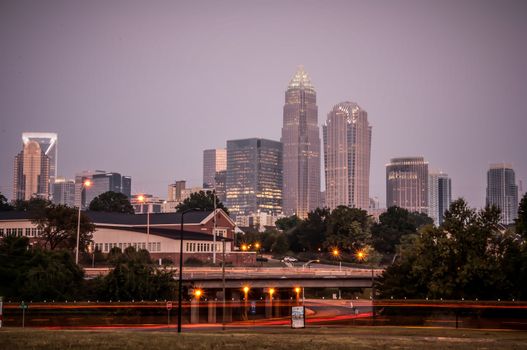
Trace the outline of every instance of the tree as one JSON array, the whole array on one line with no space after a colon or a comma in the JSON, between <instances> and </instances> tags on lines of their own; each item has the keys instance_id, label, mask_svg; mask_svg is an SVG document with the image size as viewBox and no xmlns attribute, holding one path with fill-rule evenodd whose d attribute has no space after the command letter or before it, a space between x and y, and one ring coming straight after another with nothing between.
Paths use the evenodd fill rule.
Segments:
<instances>
[{"instance_id":1,"label":"tree","mask_svg":"<svg viewBox=\"0 0 527 350\"><path fill-rule=\"evenodd\" d=\"M19 211L30 212L33 216L37 216L43 212L45 208L53 204L49 201L38 197L33 197L28 200L16 200L13 206L15 211Z\"/></svg>"},{"instance_id":2,"label":"tree","mask_svg":"<svg viewBox=\"0 0 527 350\"><path fill-rule=\"evenodd\" d=\"M527 192L522 198L519 205L518 214L517 218L515 221L515 225L516 233L522 236L524 240L527 240Z\"/></svg>"},{"instance_id":3,"label":"tree","mask_svg":"<svg viewBox=\"0 0 527 350\"><path fill-rule=\"evenodd\" d=\"M419 227L433 223L433 220L425 214L419 213L411 213L407 210L396 206L391 206L386 212L381 214L379 218L379 222L374 224L372 228L372 236L374 248L378 251L387 256L395 254L397 245L399 245L403 237L409 235L416 234Z\"/></svg>"},{"instance_id":4,"label":"tree","mask_svg":"<svg viewBox=\"0 0 527 350\"><path fill-rule=\"evenodd\" d=\"M59 248L66 248L71 250L76 247L76 241L78 221L78 210L64 205L58 205L50 204L35 216L32 221L41 231L40 237L44 240L44 246L52 250ZM92 232L95 232L95 227L84 213L81 213L80 228L80 237L79 250L84 251L85 247L92 241Z\"/></svg>"},{"instance_id":5,"label":"tree","mask_svg":"<svg viewBox=\"0 0 527 350\"><path fill-rule=\"evenodd\" d=\"M0 211L10 211L14 209L8 202L7 198L1 193L0 194Z\"/></svg>"},{"instance_id":6,"label":"tree","mask_svg":"<svg viewBox=\"0 0 527 350\"><path fill-rule=\"evenodd\" d=\"M288 241L284 233L277 235L275 242L272 246L272 251L274 255L282 255L286 253L289 249L289 246Z\"/></svg>"},{"instance_id":7,"label":"tree","mask_svg":"<svg viewBox=\"0 0 527 350\"><path fill-rule=\"evenodd\" d=\"M378 289L383 297L434 298L456 299L469 298L492 299L518 297L520 292L514 279L516 267L522 265L521 246L512 233L499 231L500 211L494 207L487 207L479 211L470 208L462 198L452 203L445 215L445 222L438 228L429 225L422 227L418 235L405 237L402 241L399 253L400 258L391 266L386 269L379 281Z\"/></svg>"},{"instance_id":8,"label":"tree","mask_svg":"<svg viewBox=\"0 0 527 350\"><path fill-rule=\"evenodd\" d=\"M114 250L111 262L113 268L107 276L103 278L101 294L101 299L119 300L124 300L128 301L136 299L143 300L166 299L173 300L177 285L174 279L174 272L164 269L158 269L151 261L149 253L145 250L137 251L132 247L127 247L122 254L119 250Z\"/></svg>"},{"instance_id":9,"label":"tree","mask_svg":"<svg viewBox=\"0 0 527 350\"><path fill-rule=\"evenodd\" d=\"M318 208L308 213L307 219L300 222L295 232L298 237L299 242L304 249L310 251L318 251L322 246L326 239L327 221L331 211L327 208Z\"/></svg>"},{"instance_id":10,"label":"tree","mask_svg":"<svg viewBox=\"0 0 527 350\"><path fill-rule=\"evenodd\" d=\"M214 202L216 202L216 208L221 209L228 214L228 210L218 198L212 191L201 191L193 193L176 207L178 213L190 209L196 208L201 209L205 211L210 211L214 210Z\"/></svg>"},{"instance_id":11,"label":"tree","mask_svg":"<svg viewBox=\"0 0 527 350\"><path fill-rule=\"evenodd\" d=\"M134 210L127 196L118 192L108 191L96 197L92 200L89 206L89 210L93 211L97 211L112 212L134 214Z\"/></svg>"},{"instance_id":12,"label":"tree","mask_svg":"<svg viewBox=\"0 0 527 350\"><path fill-rule=\"evenodd\" d=\"M332 211L327 220L325 247L335 247L352 252L364 246L370 238L370 219L366 211L358 208L352 208L345 206L339 206Z\"/></svg>"},{"instance_id":13,"label":"tree","mask_svg":"<svg viewBox=\"0 0 527 350\"><path fill-rule=\"evenodd\" d=\"M276 227L284 232L286 232L292 229L297 227L301 222L301 220L298 216L294 215L290 216L281 218L275 221L275 223Z\"/></svg>"}]
</instances>

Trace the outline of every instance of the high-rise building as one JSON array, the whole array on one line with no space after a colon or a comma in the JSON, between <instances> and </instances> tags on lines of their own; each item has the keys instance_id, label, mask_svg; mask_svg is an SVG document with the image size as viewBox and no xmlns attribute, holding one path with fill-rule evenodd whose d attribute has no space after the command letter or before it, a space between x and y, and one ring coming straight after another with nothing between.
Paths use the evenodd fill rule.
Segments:
<instances>
[{"instance_id":1,"label":"high-rise building","mask_svg":"<svg viewBox=\"0 0 527 350\"><path fill-rule=\"evenodd\" d=\"M354 102L343 102L334 106L328 114L326 123L323 127L324 157L326 189L325 194L325 205L332 209L340 205L359 208L366 210L369 208L369 180L370 170L371 136L372 129L368 122L367 113Z\"/></svg>"},{"instance_id":2,"label":"high-rise building","mask_svg":"<svg viewBox=\"0 0 527 350\"><path fill-rule=\"evenodd\" d=\"M320 206L320 140L318 122L318 108L316 104L316 93L308 75L301 65L291 80L285 93L285 102L283 110L283 124L281 140L283 147L283 207L285 215L296 215L302 218L306 217L308 212Z\"/></svg>"},{"instance_id":3,"label":"high-rise building","mask_svg":"<svg viewBox=\"0 0 527 350\"><path fill-rule=\"evenodd\" d=\"M423 157L408 157L406 158L393 158L390 163L386 165L386 203L387 207L396 206L407 209L411 212L415 212L428 213L428 164Z\"/></svg>"},{"instance_id":4,"label":"high-rise building","mask_svg":"<svg viewBox=\"0 0 527 350\"><path fill-rule=\"evenodd\" d=\"M441 172L439 173L429 173L428 182L428 216L434 220L434 224L438 226L442 224L444 220L444 213L449 207L452 201L451 186L451 180L447 174Z\"/></svg>"},{"instance_id":5,"label":"high-rise building","mask_svg":"<svg viewBox=\"0 0 527 350\"><path fill-rule=\"evenodd\" d=\"M81 206L81 208L87 208L94 198L106 192L111 191L125 194L129 199L131 196L131 177L127 176L123 176L119 173L108 172L101 170L97 170L93 171L86 171L76 174L75 181L75 206ZM87 188L83 188L83 184L87 179L91 179L91 186Z\"/></svg>"},{"instance_id":6,"label":"high-rise building","mask_svg":"<svg viewBox=\"0 0 527 350\"><path fill-rule=\"evenodd\" d=\"M158 197L151 194L136 194L131 197L130 202L134 209L135 214L160 213L162 212L164 201Z\"/></svg>"},{"instance_id":7,"label":"high-rise building","mask_svg":"<svg viewBox=\"0 0 527 350\"><path fill-rule=\"evenodd\" d=\"M56 177L55 182L53 186L53 200L52 198L53 203L66 205L70 207L75 207L75 180L68 180L63 177Z\"/></svg>"},{"instance_id":8,"label":"high-rise building","mask_svg":"<svg viewBox=\"0 0 527 350\"><path fill-rule=\"evenodd\" d=\"M37 197L45 199L49 199L50 195L50 179L49 175L50 169L50 158L45 153L45 151L37 141L29 139L23 138L23 148L21 152L15 156L14 167L13 200L28 200L33 197Z\"/></svg>"},{"instance_id":9,"label":"high-rise building","mask_svg":"<svg viewBox=\"0 0 527 350\"><path fill-rule=\"evenodd\" d=\"M272 214L278 214L282 212L282 146L280 142L256 138L251 139L231 140L227 142L226 200L225 204L232 216L247 215L259 212L264 212Z\"/></svg>"},{"instance_id":10,"label":"high-rise building","mask_svg":"<svg viewBox=\"0 0 527 350\"><path fill-rule=\"evenodd\" d=\"M216 172L215 181L215 189L217 197L220 202L225 203L226 199L226 180L227 170L222 170L224 171L220 171Z\"/></svg>"},{"instance_id":11,"label":"high-rise building","mask_svg":"<svg viewBox=\"0 0 527 350\"><path fill-rule=\"evenodd\" d=\"M224 171L226 170L227 163L226 156L226 149L210 149L208 150L204 150L203 155L203 188L206 189L210 188L214 188L216 184L215 179L217 172Z\"/></svg>"},{"instance_id":12,"label":"high-rise building","mask_svg":"<svg viewBox=\"0 0 527 350\"><path fill-rule=\"evenodd\" d=\"M58 161L57 155L58 149L58 137L57 133L33 132L22 132L22 138L23 144L33 141L37 142L43 152L49 159L49 193L52 195L53 191L52 187L56 177L58 176L57 169Z\"/></svg>"},{"instance_id":13,"label":"high-rise building","mask_svg":"<svg viewBox=\"0 0 527 350\"><path fill-rule=\"evenodd\" d=\"M502 220L501 222L506 225L513 224L515 219L517 218L518 206L518 189L515 178L515 173L511 164L503 163L496 164L491 164L487 174L486 205L494 205L501 210Z\"/></svg>"}]
</instances>

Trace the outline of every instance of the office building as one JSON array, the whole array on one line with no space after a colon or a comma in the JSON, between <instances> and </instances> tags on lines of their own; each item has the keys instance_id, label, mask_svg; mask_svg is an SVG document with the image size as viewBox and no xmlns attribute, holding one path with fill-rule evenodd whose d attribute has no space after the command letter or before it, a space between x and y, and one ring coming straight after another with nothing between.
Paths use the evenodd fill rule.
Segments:
<instances>
[{"instance_id":1,"label":"office building","mask_svg":"<svg viewBox=\"0 0 527 350\"><path fill-rule=\"evenodd\" d=\"M203 151L203 188L205 189L214 188L216 185L215 178L217 172L224 171L226 170L226 149L211 149Z\"/></svg>"},{"instance_id":2,"label":"office building","mask_svg":"<svg viewBox=\"0 0 527 350\"><path fill-rule=\"evenodd\" d=\"M232 216L247 215L259 212L278 214L282 212L282 146L280 142L256 138L251 139L231 140L227 143L226 200L225 204Z\"/></svg>"},{"instance_id":3,"label":"office building","mask_svg":"<svg viewBox=\"0 0 527 350\"><path fill-rule=\"evenodd\" d=\"M515 219L517 218L518 206L518 187L516 184L515 173L511 164L503 163L499 163L497 164L491 164L487 174L486 205L493 205L499 208L501 211L502 218L501 223L505 225L513 224Z\"/></svg>"},{"instance_id":4,"label":"office building","mask_svg":"<svg viewBox=\"0 0 527 350\"><path fill-rule=\"evenodd\" d=\"M344 102L335 105L328 115L326 123L323 128L325 178L325 205L332 209L340 205L359 208L367 210L369 206L369 181L370 171L371 137L372 129L368 121L367 112L362 109L354 102Z\"/></svg>"},{"instance_id":5,"label":"office building","mask_svg":"<svg viewBox=\"0 0 527 350\"><path fill-rule=\"evenodd\" d=\"M106 192L111 191L124 194L129 198L131 198L131 177L127 176L123 176L119 173L111 172L107 172L103 170L97 170L93 171L86 171L76 174L75 179L75 207L80 205L83 209L88 207L92 200L96 197ZM88 178L91 182L91 186L86 188L82 185Z\"/></svg>"},{"instance_id":6,"label":"office building","mask_svg":"<svg viewBox=\"0 0 527 350\"><path fill-rule=\"evenodd\" d=\"M15 156L14 167L13 200L28 200L33 197L37 197L45 199L49 199L50 195L50 165L51 161L49 156L45 154L46 149L42 147L38 141L23 136L23 148L21 152Z\"/></svg>"},{"instance_id":7,"label":"office building","mask_svg":"<svg viewBox=\"0 0 527 350\"><path fill-rule=\"evenodd\" d=\"M70 207L75 207L75 181L66 179L63 177L56 177L55 181L53 185L53 196L52 202L55 204L59 204L66 205Z\"/></svg>"},{"instance_id":8,"label":"office building","mask_svg":"<svg viewBox=\"0 0 527 350\"><path fill-rule=\"evenodd\" d=\"M49 159L49 190L50 196L53 192L52 187L56 177L58 176L58 137L57 133L39 132L22 132L22 138L23 144L33 141L37 142L43 152Z\"/></svg>"},{"instance_id":9,"label":"office building","mask_svg":"<svg viewBox=\"0 0 527 350\"><path fill-rule=\"evenodd\" d=\"M442 224L444 220L444 214L446 210L448 210L452 201L451 186L451 180L446 173L430 173L428 183L428 216L434 220L434 224L438 226Z\"/></svg>"},{"instance_id":10,"label":"office building","mask_svg":"<svg viewBox=\"0 0 527 350\"><path fill-rule=\"evenodd\" d=\"M318 122L318 108L316 104L316 93L308 75L301 65L290 81L285 94L285 102L283 110L283 123L281 140L283 147L283 204L284 214L289 216L295 214L301 218L307 217L307 213L320 206L320 140Z\"/></svg>"},{"instance_id":11,"label":"office building","mask_svg":"<svg viewBox=\"0 0 527 350\"><path fill-rule=\"evenodd\" d=\"M397 206L407 209L411 212L415 212L428 213L428 164L423 157L408 157L404 158L393 158L390 163L386 165L386 207Z\"/></svg>"}]
</instances>

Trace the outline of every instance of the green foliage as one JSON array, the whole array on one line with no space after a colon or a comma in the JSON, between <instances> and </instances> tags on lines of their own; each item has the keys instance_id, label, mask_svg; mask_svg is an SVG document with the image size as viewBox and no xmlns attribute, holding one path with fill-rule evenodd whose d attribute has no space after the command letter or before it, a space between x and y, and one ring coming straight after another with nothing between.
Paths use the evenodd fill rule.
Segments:
<instances>
[{"instance_id":1,"label":"green foliage","mask_svg":"<svg viewBox=\"0 0 527 350\"><path fill-rule=\"evenodd\" d=\"M133 247L129 247L122 253L118 250L112 251L111 263L114 269L103 279L100 294L100 299L113 300L123 300L125 301L136 300L173 299L176 288L176 284L173 272L165 269L159 269L151 262L149 253L145 250L137 252Z\"/></svg>"},{"instance_id":2,"label":"green foliage","mask_svg":"<svg viewBox=\"0 0 527 350\"><path fill-rule=\"evenodd\" d=\"M5 237L0 242L0 294L17 300L70 300L79 295L83 280L83 271L76 265L70 252L66 251L51 251L43 250L38 247L30 247L27 237Z\"/></svg>"},{"instance_id":3,"label":"green foliage","mask_svg":"<svg viewBox=\"0 0 527 350\"><path fill-rule=\"evenodd\" d=\"M409 298L480 299L517 298L525 294L525 285L520 285L526 276L517 276L517 271L523 268L526 272L525 247L518 239L517 235L499 230L500 212L494 207L488 207L479 211L470 208L462 198L452 203L446 214L444 224L438 228L429 225L422 227L418 236L404 236L399 253L400 259L386 269L381 278L378 287L382 297Z\"/></svg>"},{"instance_id":4,"label":"green foliage","mask_svg":"<svg viewBox=\"0 0 527 350\"><path fill-rule=\"evenodd\" d=\"M326 223L331 211L327 208L318 208L313 211L309 212L308 216L305 220L301 221L294 233L299 236L299 242L304 250L311 251L317 251L321 249L326 239L326 235L327 227ZM299 251L302 249L295 249L295 251Z\"/></svg>"},{"instance_id":5,"label":"green foliage","mask_svg":"<svg viewBox=\"0 0 527 350\"><path fill-rule=\"evenodd\" d=\"M52 250L59 248L75 249L76 245L76 239L78 223L78 211L74 208L63 205L48 204L47 206L41 209L35 215L31 221L39 227L42 231L40 238L42 238L45 246ZM80 228L80 234L79 251L84 251L86 246L92 241L92 234L95 230L95 227L84 213L81 213Z\"/></svg>"},{"instance_id":6,"label":"green foliage","mask_svg":"<svg viewBox=\"0 0 527 350\"><path fill-rule=\"evenodd\" d=\"M111 191L108 191L96 197L92 200L89 206L89 210L94 211L114 212L121 213L125 213L134 214L134 210L127 196L122 193L115 192Z\"/></svg>"},{"instance_id":7,"label":"green foliage","mask_svg":"<svg viewBox=\"0 0 527 350\"><path fill-rule=\"evenodd\" d=\"M228 214L228 210L218 198L212 191L201 191L193 193L176 207L177 212L182 212L186 210L195 208L204 210L205 211L210 211L214 210L214 202L216 202L216 208L221 209Z\"/></svg>"},{"instance_id":8,"label":"green foliage","mask_svg":"<svg viewBox=\"0 0 527 350\"><path fill-rule=\"evenodd\" d=\"M0 211L10 211L14 209L14 207L10 205L6 197L0 192Z\"/></svg>"},{"instance_id":9,"label":"green foliage","mask_svg":"<svg viewBox=\"0 0 527 350\"><path fill-rule=\"evenodd\" d=\"M324 244L327 248L338 248L342 250L348 250L349 252L353 252L363 247L370 240L370 219L366 211L356 208L350 208L346 206L337 206L331 213L327 221L326 236L326 240Z\"/></svg>"},{"instance_id":10,"label":"green foliage","mask_svg":"<svg viewBox=\"0 0 527 350\"><path fill-rule=\"evenodd\" d=\"M38 197L34 197L29 200L25 201L26 200L16 200L13 206L15 211L22 211L29 212L36 216L37 216L46 208L52 204L50 201Z\"/></svg>"},{"instance_id":11,"label":"green foliage","mask_svg":"<svg viewBox=\"0 0 527 350\"><path fill-rule=\"evenodd\" d=\"M391 206L386 212L381 214L379 218L379 222L374 224L371 229L372 233L373 245L376 250L388 256L395 254L397 245L399 245L402 238L408 235L416 234L419 227L433 223L433 220L425 214L419 213L411 213L407 210L396 206Z\"/></svg>"},{"instance_id":12,"label":"green foliage","mask_svg":"<svg viewBox=\"0 0 527 350\"><path fill-rule=\"evenodd\" d=\"M525 193L520 202L519 206L517 219L515 221L515 225L516 233L522 236L524 240L527 240L527 193Z\"/></svg>"},{"instance_id":13,"label":"green foliage","mask_svg":"<svg viewBox=\"0 0 527 350\"><path fill-rule=\"evenodd\" d=\"M278 229L284 231L282 232L286 232L296 227L300 224L301 220L298 216L294 215L292 216L286 217L276 220L275 224Z\"/></svg>"},{"instance_id":14,"label":"green foliage","mask_svg":"<svg viewBox=\"0 0 527 350\"><path fill-rule=\"evenodd\" d=\"M273 254L276 255L282 255L286 253L289 249L289 244L285 234L279 234L276 238L271 248Z\"/></svg>"}]
</instances>

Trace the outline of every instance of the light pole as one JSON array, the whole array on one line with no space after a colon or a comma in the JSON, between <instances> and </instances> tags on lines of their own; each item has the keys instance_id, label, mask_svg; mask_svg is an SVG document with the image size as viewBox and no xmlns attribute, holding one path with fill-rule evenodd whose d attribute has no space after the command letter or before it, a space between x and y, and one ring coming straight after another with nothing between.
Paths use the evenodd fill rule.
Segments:
<instances>
[{"instance_id":1,"label":"light pole","mask_svg":"<svg viewBox=\"0 0 527 350\"><path fill-rule=\"evenodd\" d=\"M250 287L246 285L246 286L243 287L244 297L244 310L243 317L244 315L244 320L246 320L248 319L248 315L247 311L248 307L248 293L250 289Z\"/></svg>"},{"instance_id":2,"label":"light pole","mask_svg":"<svg viewBox=\"0 0 527 350\"><path fill-rule=\"evenodd\" d=\"M372 314L373 320L375 319L375 315L374 300L375 296L374 279L374 268L373 263L370 264L371 272L371 290L372 310ZM361 261L365 261L368 255L366 251L362 249L356 252L356 256L357 260Z\"/></svg>"},{"instance_id":3,"label":"light pole","mask_svg":"<svg viewBox=\"0 0 527 350\"><path fill-rule=\"evenodd\" d=\"M305 268L309 266L310 263L317 262L317 263L321 261L318 259L314 259L316 260L310 260L306 263L302 265L302 269L304 270Z\"/></svg>"},{"instance_id":4,"label":"light pole","mask_svg":"<svg viewBox=\"0 0 527 350\"><path fill-rule=\"evenodd\" d=\"M87 179L81 184L81 200L79 204L78 212L78 216L76 244L76 263L78 266L79 258L79 253L80 233L80 225L81 217L82 197L82 192L85 188L89 188L92 184L91 180Z\"/></svg>"},{"instance_id":5,"label":"light pole","mask_svg":"<svg viewBox=\"0 0 527 350\"><path fill-rule=\"evenodd\" d=\"M191 208L181 212L180 233L180 253L179 270L178 301L178 333L181 333L182 311L182 281L183 259L183 237L184 219L184 215L189 212L193 211L197 211L201 209L195 208Z\"/></svg>"},{"instance_id":6,"label":"light pole","mask_svg":"<svg viewBox=\"0 0 527 350\"><path fill-rule=\"evenodd\" d=\"M340 254L339 250L335 248L334 250L333 248L332 254L334 257L339 259L339 270L340 272L342 267L341 265Z\"/></svg>"},{"instance_id":7,"label":"light pole","mask_svg":"<svg viewBox=\"0 0 527 350\"><path fill-rule=\"evenodd\" d=\"M216 218L216 199L215 188L214 186L213 193L214 211L213 224L213 264L216 264L216 225L217 227Z\"/></svg>"},{"instance_id":8,"label":"light pole","mask_svg":"<svg viewBox=\"0 0 527 350\"><path fill-rule=\"evenodd\" d=\"M147 204L147 233L146 238L147 236L146 249L148 251L150 251L149 242L150 223L150 206L151 205ZM139 195L137 198L139 202L141 202L143 205L146 204L146 199L144 195Z\"/></svg>"},{"instance_id":9,"label":"light pole","mask_svg":"<svg viewBox=\"0 0 527 350\"><path fill-rule=\"evenodd\" d=\"M92 268L94 268L94 258L95 250L93 244L94 243L90 243L90 245L88 247L89 252L92 254Z\"/></svg>"}]
</instances>

